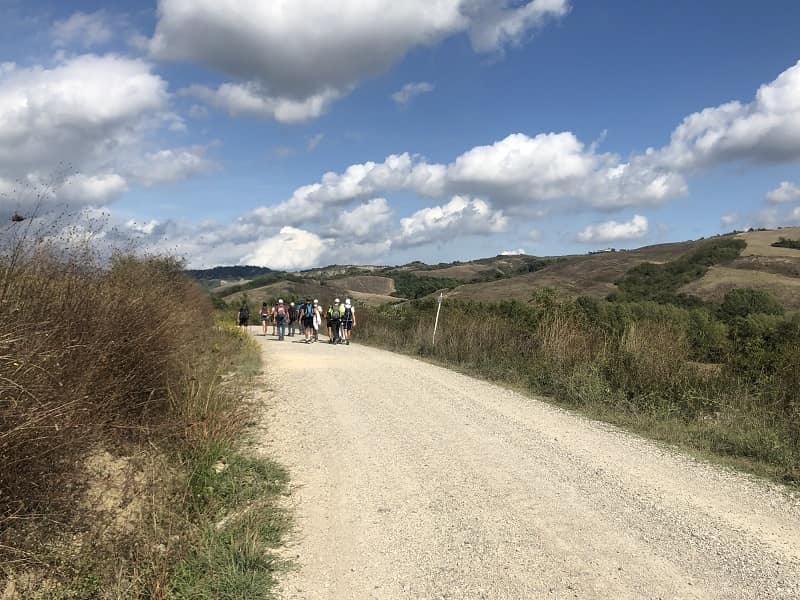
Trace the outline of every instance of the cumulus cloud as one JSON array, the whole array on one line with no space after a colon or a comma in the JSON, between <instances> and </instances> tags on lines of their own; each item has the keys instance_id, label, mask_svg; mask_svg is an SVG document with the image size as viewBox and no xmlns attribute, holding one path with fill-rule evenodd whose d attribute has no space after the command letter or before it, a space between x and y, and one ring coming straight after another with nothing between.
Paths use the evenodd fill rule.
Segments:
<instances>
[{"instance_id":1,"label":"cumulus cloud","mask_svg":"<svg viewBox=\"0 0 800 600\"><path fill-rule=\"evenodd\" d=\"M399 105L405 107L416 97L422 94L431 92L436 88L432 83L425 82L406 83L401 89L391 95L392 100Z\"/></svg>"},{"instance_id":2,"label":"cumulus cloud","mask_svg":"<svg viewBox=\"0 0 800 600\"><path fill-rule=\"evenodd\" d=\"M450 35L468 32L476 52L498 51L504 44L521 42L528 33L548 20L563 16L568 10L568 0L533 0L521 3L515 0L360 0L308 0L304 2L252 2L248 0L159 0L156 30L150 44L151 54L160 59L200 63L234 80L214 90L195 87L193 92L229 112L293 122L312 118L322 113L331 101L350 92L360 80L381 73L402 59L411 48L434 45Z\"/></svg>"},{"instance_id":3,"label":"cumulus cloud","mask_svg":"<svg viewBox=\"0 0 800 600\"><path fill-rule=\"evenodd\" d=\"M749 103L733 101L688 115L672 133L670 143L659 150L649 150L645 156L649 162L674 170L687 171L714 166L724 162L738 160L761 164L776 164L800 158L800 61L779 75L775 80L759 88L753 101Z\"/></svg>"},{"instance_id":4,"label":"cumulus cloud","mask_svg":"<svg viewBox=\"0 0 800 600\"><path fill-rule=\"evenodd\" d=\"M106 44L111 40L113 36L110 17L105 11L101 10L93 13L76 12L64 20L55 22L50 30L54 45L60 47L75 45L85 48Z\"/></svg>"},{"instance_id":5,"label":"cumulus cloud","mask_svg":"<svg viewBox=\"0 0 800 600\"><path fill-rule=\"evenodd\" d=\"M500 252L499 256L518 256L525 255L527 254L525 250L521 248L516 249L512 250L507 250Z\"/></svg>"},{"instance_id":6,"label":"cumulus cloud","mask_svg":"<svg viewBox=\"0 0 800 600\"><path fill-rule=\"evenodd\" d=\"M258 243L252 252L243 259L243 264L261 265L283 270L290 270L306 268L318 264L329 244L319 236L311 232L292 227L283 227L277 235L268 238Z\"/></svg>"},{"instance_id":7,"label":"cumulus cloud","mask_svg":"<svg viewBox=\"0 0 800 600\"><path fill-rule=\"evenodd\" d=\"M349 211L341 212L335 222L335 227L333 233L348 238L354 238L360 240L373 240L377 237L382 237L390 225L393 213L385 198L374 198L365 203L359 205Z\"/></svg>"},{"instance_id":8,"label":"cumulus cloud","mask_svg":"<svg viewBox=\"0 0 800 600\"><path fill-rule=\"evenodd\" d=\"M800 200L800 186L794 183L786 181L782 181L777 188L769 192L766 196L767 200L772 203L782 203Z\"/></svg>"},{"instance_id":9,"label":"cumulus cloud","mask_svg":"<svg viewBox=\"0 0 800 600\"><path fill-rule=\"evenodd\" d=\"M211 164L203 155L204 149L198 147L147 152L151 137L162 128L172 129L185 127L182 120L170 110L167 82L152 72L152 66L145 61L111 54L103 56L87 54L60 59L51 67L39 66L20 68L7 63L0 71L0 180L20 182L4 204L49 206L68 202L72 205L107 203L121 194L133 183L151 185L163 181L171 181L207 170Z\"/></svg>"},{"instance_id":10,"label":"cumulus cloud","mask_svg":"<svg viewBox=\"0 0 800 600\"><path fill-rule=\"evenodd\" d=\"M465 235L483 235L505 232L508 227L508 220L502 212L494 209L484 200L455 195L447 204L425 208L414 213L409 217L400 220L400 233L393 240L393 245L399 247L410 247L435 242L442 242Z\"/></svg>"},{"instance_id":11,"label":"cumulus cloud","mask_svg":"<svg viewBox=\"0 0 800 600\"><path fill-rule=\"evenodd\" d=\"M727 213L720 216L720 221L722 225L728 227L732 226L738 222L739 217L738 213Z\"/></svg>"},{"instance_id":12,"label":"cumulus cloud","mask_svg":"<svg viewBox=\"0 0 800 600\"><path fill-rule=\"evenodd\" d=\"M635 215L630 221L624 222L618 222L613 220L601 223L590 225L576 235L577 241L585 243L610 242L615 241L636 240L644 238L648 232L648 220L645 216Z\"/></svg>"}]
</instances>

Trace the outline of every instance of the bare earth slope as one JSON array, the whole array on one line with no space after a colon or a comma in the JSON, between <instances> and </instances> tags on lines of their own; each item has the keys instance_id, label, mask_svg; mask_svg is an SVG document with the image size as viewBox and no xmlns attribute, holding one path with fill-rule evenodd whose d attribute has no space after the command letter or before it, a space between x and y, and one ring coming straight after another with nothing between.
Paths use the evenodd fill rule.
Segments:
<instances>
[{"instance_id":1,"label":"bare earth slope","mask_svg":"<svg viewBox=\"0 0 800 600\"><path fill-rule=\"evenodd\" d=\"M800 597L800 499L777 487L689 459L655 444L498 387L403 356L360 346L336 347L322 343L309 346L261 338L274 401L268 416L272 438L266 445L292 472L297 530L287 554L300 564L282 580L281 597L302 599L487 598L491 599L600 598L788 599Z\"/></svg>"}]
</instances>

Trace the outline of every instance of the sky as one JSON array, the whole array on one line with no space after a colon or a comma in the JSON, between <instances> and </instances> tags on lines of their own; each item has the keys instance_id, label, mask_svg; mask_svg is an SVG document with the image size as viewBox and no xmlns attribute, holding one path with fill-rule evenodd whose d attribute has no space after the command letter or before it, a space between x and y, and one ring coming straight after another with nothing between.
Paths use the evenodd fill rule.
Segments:
<instances>
[{"instance_id":1,"label":"sky","mask_svg":"<svg viewBox=\"0 0 800 600\"><path fill-rule=\"evenodd\" d=\"M178 254L193 268L246 263L290 270L332 264L398 264L416 260L435 263L513 253L557 255L699 238L735 229L800 225L800 2L724 0L649 2L634 0L215 0L106 1L0 0L0 216L5 222L15 213L93 236L110 245L134 242L142 250Z\"/></svg>"}]
</instances>

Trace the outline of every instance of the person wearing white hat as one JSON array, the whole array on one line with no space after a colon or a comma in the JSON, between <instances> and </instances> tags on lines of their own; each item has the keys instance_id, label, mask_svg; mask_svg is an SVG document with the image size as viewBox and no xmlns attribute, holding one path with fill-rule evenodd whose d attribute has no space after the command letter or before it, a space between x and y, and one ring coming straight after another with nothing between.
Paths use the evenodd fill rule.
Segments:
<instances>
[{"instance_id":1,"label":"person wearing white hat","mask_svg":"<svg viewBox=\"0 0 800 600\"><path fill-rule=\"evenodd\" d=\"M278 302L273 309L274 324L277 328L277 334L279 341L283 341L286 331L286 327L289 316L289 308L284 304L283 299L279 299Z\"/></svg>"},{"instance_id":2,"label":"person wearing white hat","mask_svg":"<svg viewBox=\"0 0 800 600\"><path fill-rule=\"evenodd\" d=\"M346 345L350 344L352 333L352 328L356 325L355 314L350 298L345 298L344 308L342 312L341 326L344 340Z\"/></svg>"}]
</instances>

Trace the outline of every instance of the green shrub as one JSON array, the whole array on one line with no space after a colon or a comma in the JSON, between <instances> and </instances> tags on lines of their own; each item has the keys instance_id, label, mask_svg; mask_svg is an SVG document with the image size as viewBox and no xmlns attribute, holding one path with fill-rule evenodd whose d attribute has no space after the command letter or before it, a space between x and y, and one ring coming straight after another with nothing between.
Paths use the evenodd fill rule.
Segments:
<instances>
[{"instance_id":1,"label":"green shrub","mask_svg":"<svg viewBox=\"0 0 800 600\"><path fill-rule=\"evenodd\" d=\"M737 288L726 293L722 303L718 309L718 317L728 324L738 318L758 313L772 315L782 315L784 310L781 304L770 294L766 291L747 288Z\"/></svg>"},{"instance_id":2,"label":"green shrub","mask_svg":"<svg viewBox=\"0 0 800 600\"><path fill-rule=\"evenodd\" d=\"M783 237L780 237L778 241L771 244L771 246L775 247L795 249L800 249L800 240L795 240Z\"/></svg>"}]
</instances>

